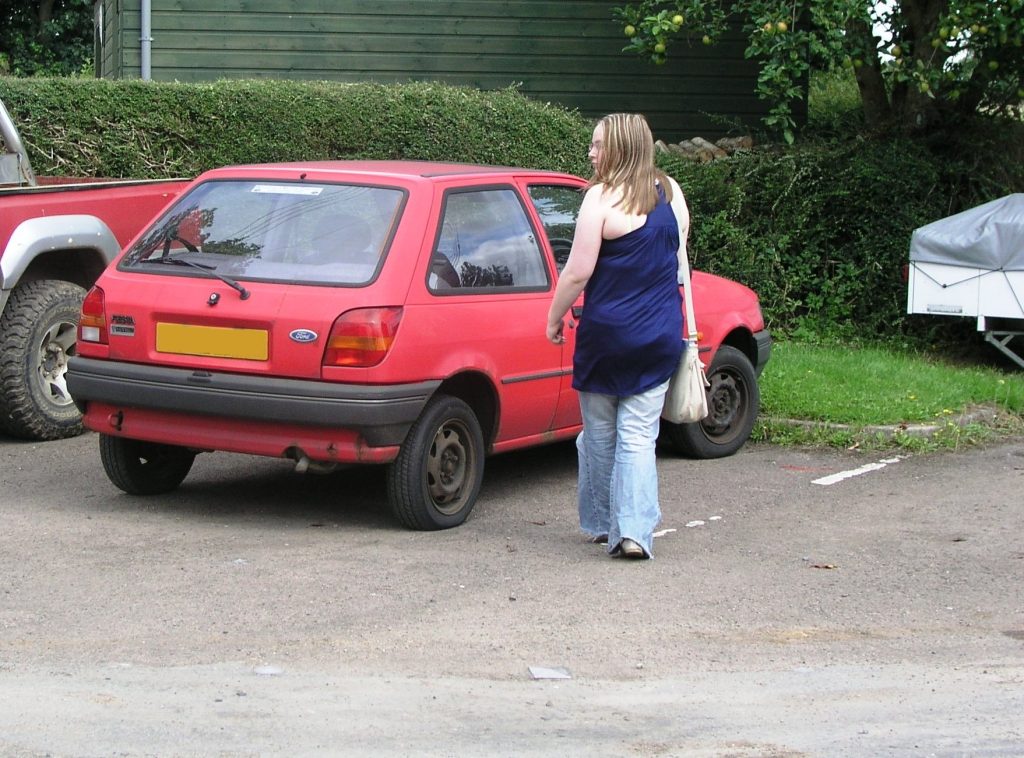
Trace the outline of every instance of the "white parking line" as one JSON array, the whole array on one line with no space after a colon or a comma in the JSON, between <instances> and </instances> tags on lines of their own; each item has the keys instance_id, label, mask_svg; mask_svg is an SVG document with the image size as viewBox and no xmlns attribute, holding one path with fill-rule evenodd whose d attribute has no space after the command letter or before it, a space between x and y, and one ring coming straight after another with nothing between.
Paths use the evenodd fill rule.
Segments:
<instances>
[{"instance_id":1,"label":"white parking line","mask_svg":"<svg viewBox=\"0 0 1024 758\"><path fill-rule=\"evenodd\" d=\"M844 471L829 475L812 481L812 483L825 486L835 484L846 479L862 475L874 471L880 470L891 464L897 463L907 456L899 456L891 458L883 459L877 462L866 464L856 469Z\"/></svg>"}]
</instances>

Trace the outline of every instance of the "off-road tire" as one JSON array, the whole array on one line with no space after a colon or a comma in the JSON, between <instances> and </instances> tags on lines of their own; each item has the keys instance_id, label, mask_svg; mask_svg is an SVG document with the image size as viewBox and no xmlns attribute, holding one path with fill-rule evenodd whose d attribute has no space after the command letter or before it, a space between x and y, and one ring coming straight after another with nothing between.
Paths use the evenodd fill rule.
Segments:
<instances>
[{"instance_id":1,"label":"off-road tire","mask_svg":"<svg viewBox=\"0 0 1024 758\"><path fill-rule=\"evenodd\" d=\"M742 447L749 437L760 409L760 397L756 374L750 360L742 351L727 345L721 345L706 375L711 385L707 392L709 415L700 422L685 424L674 424L661 420L661 436L668 441L676 452L685 456L701 459L721 458L732 455Z\"/></svg>"},{"instance_id":2,"label":"off-road tire","mask_svg":"<svg viewBox=\"0 0 1024 758\"><path fill-rule=\"evenodd\" d=\"M52 440L79 435L83 429L81 415L67 390L66 379L67 359L76 353L78 320L85 291L76 284L60 280L40 280L21 284L14 289L0 317L0 431L15 437L34 440Z\"/></svg>"},{"instance_id":3,"label":"off-road tire","mask_svg":"<svg viewBox=\"0 0 1024 758\"><path fill-rule=\"evenodd\" d=\"M475 504L481 486L484 464L484 444L479 421L469 406L460 399L445 395L439 395L430 400L410 430L397 458L388 467L387 483L388 501L397 519L407 528L426 531L455 527L464 522Z\"/></svg>"},{"instance_id":4,"label":"off-road tire","mask_svg":"<svg viewBox=\"0 0 1024 758\"><path fill-rule=\"evenodd\" d=\"M107 476L116 487L131 495L153 495L167 493L177 488L188 474L196 456L193 451L181 447L100 434L99 439L100 457Z\"/></svg>"}]
</instances>

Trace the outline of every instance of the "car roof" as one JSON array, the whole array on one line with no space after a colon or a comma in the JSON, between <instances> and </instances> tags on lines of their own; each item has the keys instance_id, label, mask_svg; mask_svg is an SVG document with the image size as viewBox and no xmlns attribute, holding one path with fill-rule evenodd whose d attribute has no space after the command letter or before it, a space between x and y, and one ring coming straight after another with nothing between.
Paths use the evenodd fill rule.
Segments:
<instances>
[{"instance_id":1,"label":"car roof","mask_svg":"<svg viewBox=\"0 0 1024 758\"><path fill-rule=\"evenodd\" d=\"M567 178L573 175L555 171L476 164L410 160L337 160L333 161L314 161L253 164L215 169L213 173L221 174L235 171L247 175L258 173L271 176L276 173L291 174L297 171L315 172L325 179L332 174L357 175L411 179L419 178L429 179L453 176L474 177L504 177L525 174Z\"/></svg>"}]
</instances>

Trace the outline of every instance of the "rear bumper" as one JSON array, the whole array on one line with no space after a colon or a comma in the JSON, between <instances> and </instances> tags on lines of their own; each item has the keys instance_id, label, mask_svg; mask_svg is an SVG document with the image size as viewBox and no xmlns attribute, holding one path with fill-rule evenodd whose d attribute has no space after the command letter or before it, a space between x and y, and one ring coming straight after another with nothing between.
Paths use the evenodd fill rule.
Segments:
<instances>
[{"instance_id":1,"label":"rear bumper","mask_svg":"<svg viewBox=\"0 0 1024 758\"><path fill-rule=\"evenodd\" d=\"M88 417L90 404L101 404L105 409L150 411L169 418L179 415L184 423L191 417L222 420L225 426L233 424L266 424L268 431L276 424L292 430L307 428L318 437L324 433L345 430L356 433L370 448L399 445L431 396L441 384L440 380L396 385L371 386L254 376L144 365L74 356L69 362L67 376L68 389L80 410Z\"/></svg>"},{"instance_id":2,"label":"rear bumper","mask_svg":"<svg viewBox=\"0 0 1024 758\"><path fill-rule=\"evenodd\" d=\"M756 357L754 366L756 375L760 376L770 357L772 344L772 339L770 334L767 330L763 330L753 335Z\"/></svg>"}]
</instances>

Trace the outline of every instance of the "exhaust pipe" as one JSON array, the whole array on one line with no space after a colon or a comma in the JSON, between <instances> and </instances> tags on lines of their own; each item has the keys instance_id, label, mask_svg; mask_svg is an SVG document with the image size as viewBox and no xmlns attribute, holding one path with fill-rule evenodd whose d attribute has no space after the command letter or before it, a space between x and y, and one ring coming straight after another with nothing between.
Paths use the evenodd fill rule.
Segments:
<instances>
[{"instance_id":1,"label":"exhaust pipe","mask_svg":"<svg viewBox=\"0 0 1024 758\"><path fill-rule=\"evenodd\" d=\"M298 450L294 472L301 474L311 473L314 474L325 474L333 472L337 467L338 463L330 462L313 461L304 453Z\"/></svg>"}]
</instances>

